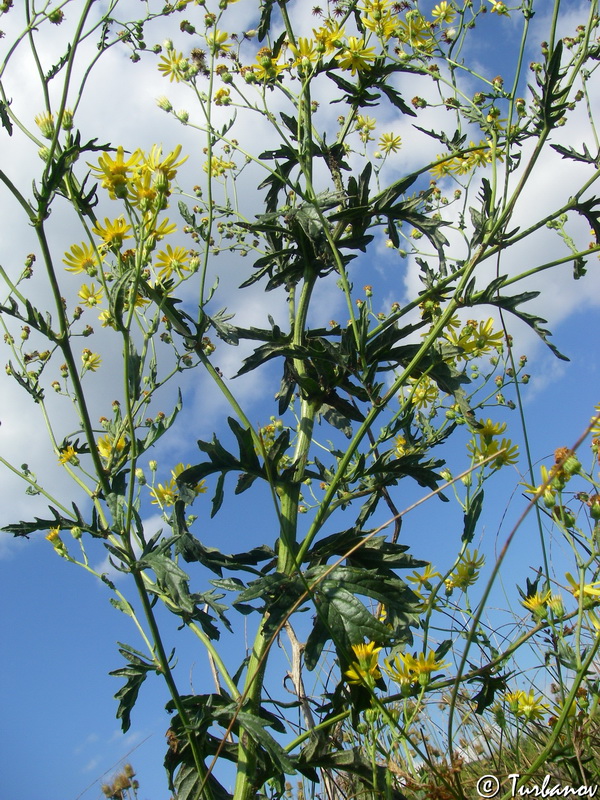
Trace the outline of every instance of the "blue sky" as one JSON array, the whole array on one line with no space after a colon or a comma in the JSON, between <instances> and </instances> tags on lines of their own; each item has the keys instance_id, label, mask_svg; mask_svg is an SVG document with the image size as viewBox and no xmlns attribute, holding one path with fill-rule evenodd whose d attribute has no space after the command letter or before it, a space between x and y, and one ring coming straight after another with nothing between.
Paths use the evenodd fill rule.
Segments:
<instances>
[{"instance_id":1,"label":"blue sky","mask_svg":"<svg viewBox=\"0 0 600 800\"><path fill-rule=\"evenodd\" d=\"M57 557L41 533L21 542L0 533L0 634L4 647L0 686L2 757L0 764L0 800L89 800L100 796L100 784L124 761L131 761L138 773L142 800L159 800L168 796L162 763L168 719L164 706L168 696L158 679L149 678L143 686L129 733L121 735L113 695L122 684L107 673L122 665L116 641L141 647L129 619L111 607L105 585ZM521 351L529 356L532 381L524 390L524 407L533 460L546 459L557 446L570 446L582 432L599 400L599 353L595 342L600 301L600 282L594 257L590 258L587 277L575 284L569 264L529 286L545 292L533 308L548 319L554 342L572 360L560 363L523 325L510 326ZM192 100L182 90L158 77L152 55L133 66L125 55L114 50L97 68L79 112L83 135L133 148L163 142L165 152L180 144L190 156L178 179L182 186L203 180L201 142L196 132L164 114L155 105L156 95L167 93L177 108L191 108ZM39 476L51 473L48 486L61 497L69 498L67 482L57 469L38 414L3 372L0 376L0 454L19 465L26 461ZM203 542L231 553L273 539L275 518L266 493L259 488L235 499L231 490L217 519L209 523L210 494L200 497L193 510L201 517ZM193 443L223 429L229 409L205 377L182 375L184 405L179 428L155 452L164 478L178 461L193 463L200 453ZM462 524L459 507L433 500L405 518L401 538L416 556L431 559L440 570L449 566L456 552ZM420 288L414 263L388 251L382 239L353 266L355 285L372 284L381 309L412 296ZM518 469L508 468L487 485L489 502L473 543L487 553L489 566L524 507ZM284 304L255 287L245 293L234 292L241 273L251 265L221 254L213 266L221 277L221 305L231 308L239 324L265 326L267 313L284 320ZM524 220L551 207L559 190L565 197L578 180L577 167L551 153L535 173L521 210ZM514 582L522 584L540 562L538 537L532 514L518 533L507 560L503 589L495 598L503 608L509 601L519 616ZM484 75L493 76L507 65L516 22L489 16L471 56ZM163 621L178 655L178 676L185 691L209 691L212 683L205 653L165 615ZM231 383L246 405L250 419L264 425L277 410L272 397L279 384L278 369L271 367ZM3 193L0 226L0 264L21 263L32 235L24 218ZM7 471L0 482L0 525L45 514L45 503L25 495L23 486ZM17 110L30 125L41 101L30 62L19 54L6 78ZM15 135L10 140L1 132L7 168L17 184L26 188L40 168L34 148ZM382 122L402 134L405 147L389 161L390 174L403 174L437 152L435 142L426 141L431 152L410 150L412 119L390 116ZM516 250L502 268L514 273L549 259L561 246L551 235ZM316 297L315 325L346 314L341 296L330 280ZM68 211L56 208L51 242L59 257L72 242ZM94 377L98 413L104 413L119 387L109 370ZM237 617L235 635L223 634L223 652L235 664L245 644L245 619ZM235 9L240 29L256 26L256 2L242 0ZM218 363L228 377L235 372L244 349L228 351L222 344ZM560 134L562 142L580 143L586 134L583 120L577 116ZM458 469L467 467L466 436L459 435L450 456ZM60 49L60 27L54 39L40 39L47 65ZM266 133L259 124L246 130L250 147L264 149ZM448 117L437 108L418 120L423 127L443 126ZM588 3L564 3L565 31ZM395 500L401 508L419 496L419 489L401 487ZM497 418L510 420L512 439L521 441L517 413L499 412ZM148 503L143 511L148 526L161 527L155 508ZM9 40L18 26L10 15L0 20ZM92 548L92 565L99 567L106 556L100 547ZM171 23L180 48L194 45L177 32L178 17ZM41 282L32 282L32 299L44 300ZM152 44L172 32L161 26L152 36ZM334 119L337 111L323 103L322 116ZM408 98L421 88L408 84L401 87ZM536 24L543 28L544 4L540 3ZM301 20L308 34L314 22L305 14ZM331 438L330 430L322 426L317 436ZM251 178L243 177L242 187L250 192ZM294 14L304 6L298 0L290 6ZM556 574L564 574L559 553ZM164 399L167 413L174 393ZM207 578L197 569L203 589ZM598 100L597 79L591 95ZM107 352L106 364L117 364ZM497 47L498 33L506 46Z\"/></svg>"}]
</instances>

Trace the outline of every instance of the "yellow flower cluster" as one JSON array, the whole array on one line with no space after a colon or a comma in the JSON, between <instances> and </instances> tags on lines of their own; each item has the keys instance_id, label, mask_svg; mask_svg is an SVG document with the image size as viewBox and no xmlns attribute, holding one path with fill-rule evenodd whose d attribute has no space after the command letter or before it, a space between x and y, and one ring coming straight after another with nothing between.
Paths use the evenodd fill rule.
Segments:
<instances>
[{"instance_id":1,"label":"yellow flower cluster","mask_svg":"<svg viewBox=\"0 0 600 800\"><path fill-rule=\"evenodd\" d=\"M436 659L434 650L429 650L427 656L423 651L416 656L409 653L398 653L384 660L384 671L400 686L402 694L407 695L417 686L425 687L430 683L432 672L448 667L449 664Z\"/></svg>"},{"instance_id":2,"label":"yellow flower cluster","mask_svg":"<svg viewBox=\"0 0 600 800\"><path fill-rule=\"evenodd\" d=\"M470 150L463 155L457 155L451 156L446 153L437 156L436 163L431 167L430 172L437 180L450 176L457 175L465 175L477 168L486 166L492 162L494 155L488 141L482 141L478 144L470 142Z\"/></svg>"},{"instance_id":3,"label":"yellow flower cluster","mask_svg":"<svg viewBox=\"0 0 600 800\"><path fill-rule=\"evenodd\" d=\"M352 649L356 659L344 674L349 683L374 688L377 680L381 679L381 672L378 665L378 655L382 648L376 647L374 642L368 642L370 643L353 645Z\"/></svg>"},{"instance_id":4,"label":"yellow flower cluster","mask_svg":"<svg viewBox=\"0 0 600 800\"><path fill-rule=\"evenodd\" d=\"M88 308L97 307L103 300L112 276L102 267L109 253L116 257L116 268L119 275L134 268L148 267L152 253L160 240L176 231L176 225L165 218L159 219L160 212L167 208L172 185L179 166L185 162L187 156L182 157L180 144L165 156L160 145L155 145L148 153L138 149L127 156L123 147L102 154L96 165L90 164L93 173L112 199L124 202L127 213L114 218L97 219L92 229L93 238L89 243L73 244L62 260L68 272L94 277L100 275L101 286L94 283L82 285L78 293L81 303ZM156 262L157 280L162 283L170 279L174 273L181 279L193 268L189 252L183 248L169 246L157 254ZM94 371L100 366L100 356L83 351L84 371ZM132 291L124 303L124 308L144 306L148 301L143 295ZM116 322L109 311L104 310L98 315L104 327L115 326ZM137 247L121 251L125 241L135 238ZM131 220L135 216L139 221L135 231L126 216Z\"/></svg>"},{"instance_id":5,"label":"yellow flower cluster","mask_svg":"<svg viewBox=\"0 0 600 800\"><path fill-rule=\"evenodd\" d=\"M479 577L480 571L485 562L485 557L479 555L476 549L472 552L467 548L455 568L445 581L446 593L449 594L456 588L464 591L469 587L475 584Z\"/></svg>"},{"instance_id":6,"label":"yellow flower cluster","mask_svg":"<svg viewBox=\"0 0 600 800\"><path fill-rule=\"evenodd\" d=\"M491 317L484 321L468 320L459 332L455 329L456 322L453 320L443 336L452 344L461 349L461 353L456 357L460 359L469 360L473 358L477 358L494 350L498 350L503 346L504 334L502 330L494 332L494 322Z\"/></svg>"},{"instance_id":7,"label":"yellow flower cluster","mask_svg":"<svg viewBox=\"0 0 600 800\"><path fill-rule=\"evenodd\" d=\"M118 147L115 159L107 152L99 158L97 166L89 165L95 175L101 182L102 187L108 190L111 199L127 199L131 205L138 208L143 212L148 211L159 195L162 201L158 209L166 208L166 198L170 193L171 184L176 175L178 167L186 161L187 156L180 158L181 144L163 158L161 146L155 145L148 154L139 149L134 152L125 160L123 147Z\"/></svg>"},{"instance_id":8,"label":"yellow flower cluster","mask_svg":"<svg viewBox=\"0 0 600 800\"><path fill-rule=\"evenodd\" d=\"M518 463L518 446L512 444L512 440L504 438L500 441L497 437L506 429L506 423L493 423L489 418L485 421L481 420L475 436L468 443L467 448L473 460L478 463L492 457L487 465L492 469L497 470L503 466Z\"/></svg>"},{"instance_id":9,"label":"yellow flower cluster","mask_svg":"<svg viewBox=\"0 0 600 800\"><path fill-rule=\"evenodd\" d=\"M179 496L177 486L177 477L185 470L191 466L180 463L171 471L171 479L164 484L159 484L151 489L152 504L158 505L162 508L169 507L174 505ZM204 480L192 488L196 495L207 492Z\"/></svg>"},{"instance_id":10,"label":"yellow flower cluster","mask_svg":"<svg viewBox=\"0 0 600 800\"><path fill-rule=\"evenodd\" d=\"M527 722L542 718L548 710L548 706L542 702L541 696L536 697L533 690L526 692L522 690L519 690L506 694L505 699L508 705L509 710L516 716L524 718Z\"/></svg>"}]
</instances>

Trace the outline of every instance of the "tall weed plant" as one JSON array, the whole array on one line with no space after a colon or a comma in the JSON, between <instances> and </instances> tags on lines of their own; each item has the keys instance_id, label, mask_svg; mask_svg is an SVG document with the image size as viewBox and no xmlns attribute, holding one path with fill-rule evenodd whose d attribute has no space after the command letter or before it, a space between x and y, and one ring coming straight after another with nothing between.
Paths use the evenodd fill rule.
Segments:
<instances>
[{"instance_id":1,"label":"tall weed plant","mask_svg":"<svg viewBox=\"0 0 600 800\"><path fill-rule=\"evenodd\" d=\"M118 644L116 714L126 732L147 680L164 681L170 695L165 764L171 791L181 800L270 797L451 798L494 796L481 777L497 779L496 795L506 797L550 773L553 782L587 787L599 781L598 656L600 641L600 493L598 487L599 406L576 447L548 441L556 457L538 471L515 443L525 429L526 358L513 350L513 336L532 329L559 359L564 358L536 310L566 269L586 292L586 269L596 267L600 237L600 202L591 191L599 170L599 144L593 111L598 99L598 7L594 2L326 0L320 7L298 0L184 0L168 2L2 2L8 28L0 71L2 138L39 155L32 186L5 162L0 169L3 203L28 223L31 236L3 258L0 308L7 374L34 407L55 455L55 470L70 476L72 489L57 495L53 477L1 457L5 469L22 476L28 494L47 499L47 514L4 526L5 536L45 536L56 555L102 580L113 607L131 619L133 644ZM129 145L88 127L92 75L117 54L124 75L151 64L161 94L156 103L172 123L172 142ZM504 561L521 518L491 564L479 546L481 515L499 473L519 464L523 515L538 522L543 565L537 573L503 576ZM415 506L435 510L443 500L461 516L452 563L441 565L435 537L423 536L413 553L403 541ZM230 406L211 438L200 438L184 408L193 385ZM580 181L574 192L559 183L536 204L530 190L550 156L568 161ZM211 668L192 694L175 646L186 633L206 655ZM261 540L246 548L219 520L235 500L241 531L252 515L261 520ZM509 621L488 602L500 577L520 604ZM180 463L169 463L169 443L199 438ZM565 545L569 563L552 563L548 531ZM23 64L36 89L19 99ZM95 569L97 546L105 549L112 571ZM238 653L220 643L224 631L238 632ZM194 136L193 153L176 141L181 127ZM129 114L122 105L102 109L108 120ZM497 73L491 42L506 42ZM96 416L107 386L115 399ZM161 608L185 631L174 635ZM138 789L108 784L104 794ZM205 543L214 530L223 549ZM59 239L68 213L69 242Z\"/></svg>"}]
</instances>

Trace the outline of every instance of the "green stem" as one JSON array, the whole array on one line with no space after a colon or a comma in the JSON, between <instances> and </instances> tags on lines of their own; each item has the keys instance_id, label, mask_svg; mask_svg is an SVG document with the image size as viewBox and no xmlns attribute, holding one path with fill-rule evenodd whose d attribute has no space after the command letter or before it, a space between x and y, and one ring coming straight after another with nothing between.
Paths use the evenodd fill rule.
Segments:
<instances>
[{"instance_id":1,"label":"green stem","mask_svg":"<svg viewBox=\"0 0 600 800\"><path fill-rule=\"evenodd\" d=\"M110 486L101 461L97 447L94 433L78 371L72 351L67 320L60 290L53 267L53 263L42 220L35 225L36 232L41 249L59 320L60 332L56 340L65 359L75 394L82 425L90 451L98 481L105 495L110 492Z\"/></svg>"},{"instance_id":2,"label":"green stem","mask_svg":"<svg viewBox=\"0 0 600 800\"><path fill-rule=\"evenodd\" d=\"M196 736L176 685L162 641L161 635L145 585L143 572L135 566L135 556L131 550L130 555L133 566L132 572L154 645L153 650L158 669L162 674L186 734L188 743L192 754L199 779L203 782L203 797L207 800L212 800L212 793L207 783L207 770L198 747Z\"/></svg>"}]
</instances>

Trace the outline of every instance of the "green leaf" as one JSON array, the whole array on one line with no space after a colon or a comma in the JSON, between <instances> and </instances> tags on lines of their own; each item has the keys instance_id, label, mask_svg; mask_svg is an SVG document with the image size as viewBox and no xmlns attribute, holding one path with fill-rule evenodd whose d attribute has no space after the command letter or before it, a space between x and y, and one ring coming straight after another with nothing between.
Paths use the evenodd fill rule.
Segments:
<instances>
[{"instance_id":1,"label":"green leaf","mask_svg":"<svg viewBox=\"0 0 600 800\"><path fill-rule=\"evenodd\" d=\"M62 68L69 60L71 53L71 45L69 42L64 53L60 58L58 62L50 68L46 74L44 79L44 83L46 84L55 77Z\"/></svg>"},{"instance_id":2,"label":"green leaf","mask_svg":"<svg viewBox=\"0 0 600 800\"><path fill-rule=\"evenodd\" d=\"M281 746L266 729L269 722L253 714L243 711L237 711L237 719L240 725L268 754L275 768L279 771L288 775L292 775L296 774L293 761Z\"/></svg>"},{"instance_id":3,"label":"green leaf","mask_svg":"<svg viewBox=\"0 0 600 800\"><path fill-rule=\"evenodd\" d=\"M480 716L489 707L494 703L496 693L500 692L504 693L507 689L507 681L510 674L502 675L493 675L490 671L469 680L468 683L477 682L481 682L481 689L472 697L472 701L477 703L475 711Z\"/></svg>"},{"instance_id":4,"label":"green leaf","mask_svg":"<svg viewBox=\"0 0 600 800\"><path fill-rule=\"evenodd\" d=\"M483 489L479 489L471 499L468 509L464 515L464 522L463 533L461 537L461 542L470 543L473 539L474 534L477 522L480 516L483 506L484 493Z\"/></svg>"},{"instance_id":5,"label":"green leaf","mask_svg":"<svg viewBox=\"0 0 600 800\"><path fill-rule=\"evenodd\" d=\"M124 685L114 696L119 702L116 718L121 720L121 726L124 734L131 726L131 712L136 702L139 691L149 672L156 671L156 666L145 660L138 651L125 644L118 643L121 655L130 663L126 666L110 672L109 675L117 677L125 677L126 681Z\"/></svg>"},{"instance_id":6,"label":"green leaf","mask_svg":"<svg viewBox=\"0 0 600 800\"><path fill-rule=\"evenodd\" d=\"M132 607L130 603L124 599L121 599L112 597L109 600L112 606L131 617L135 615Z\"/></svg>"},{"instance_id":7,"label":"green leaf","mask_svg":"<svg viewBox=\"0 0 600 800\"><path fill-rule=\"evenodd\" d=\"M182 556L187 563L199 562L221 577L223 569L247 571L256 574L262 574L253 566L263 561L275 558L275 552L266 545L262 545L249 551L231 555L224 554L216 548L205 546L189 532L185 519L185 503L176 500L175 508L171 521L173 527L176 552Z\"/></svg>"},{"instance_id":8,"label":"green leaf","mask_svg":"<svg viewBox=\"0 0 600 800\"><path fill-rule=\"evenodd\" d=\"M9 115L7 110L10 103L5 103L4 101L0 101L0 120L2 125L7 131L10 136L12 136L12 123Z\"/></svg>"},{"instance_id":9,"label":"green leaf","mask_svg":"<svg viewBox=\"0 0 600 800\"><path fill-rule=\"evenodd\" d=\"M391 570L400 569L416 569L425 566L428 562L417 559L407 553L408 546L388 541L385 536L376 536L366 539L367 531L362 531L355 528L346 530L326 537L317 542L307 554L305 559L311 567L325 565L333 558L341 556L360 545L347 559L347 565L373 570L380 574L386 575L391 574Z\"/></svg>"},{"instance_id":10,"label":"green leaf","mask_svg":"<svg viewBox=\"0 0 600 800\"><path fill-rule=\"evenodd\" d=\"M150 569L155 573L158 589L167 594L171 601L186 615L193 616L195 609L195 603L189 591L189 576L175 563L169 552L157 550L147 555L138 562L140 567ZM170 539L164 542L165 548L171 544Z\"/></svg>"},{"instance_id":11,"label":"green leaf","mask_svg":"<svg viewBox=\"0 0 600 800\"><path fill-rule=\"evenodd\" d=\"M600 204L600 198L592 197L585 201L579 201L574 207L577 212L586 218L587 221L593 230L597 242L600 242L600 211L598 207Z\"/></svg>"},{"instance_id":12,"label":"green leaf","mask_svg":"<svg viewBox=\"0 0 600 800\"><path fill-rule=\"evenodd\" d=\"M40 531L48 531L53 528L59 528L62 530L71 530L76 527L93 535L100 538L106 538L107 531L100 528L96 511L93 512L93 517L91 525L85 521L76 505L72 503L74 513L72 518L66 517L53 507L48 505L48 507L53 516L51 519L46 519L35 516L33 521L22 521L5 526L0 529L15 536L20 536L28 538L30 534Z\"/></svg>"},{"instance_id":13,"label":"green leaf","mask_svg":"<svg viewBox=\"0 0 600 800\"><path fill-rule=\"evenodd\" d=\"M195 764L193 763L183 763L178 769L172 784L171 788L175 790L175 797L179 800L196 800L200 797L210 796L213 800L231 800L232 796L229 792L228 793L212 774L208 777L207 786L201 794L202 776L199 776Z\"/></svg>"},{"instance_id":14,"label":"green leaf","mask_svg":"<svg viewBox=\"0 0 600 800\"><path fill-rule=\"evenodd\" d=\"M386 642L390 637L390 630L373 616L356 596L346 588L327 580L320 586L314 597L318 612L318 617L306 643L305 652L305 661L307 668L312 671L316 666L324 645L331 638L339 652L348 653L352 644L363 643L365 636L369 641Z\"/></svg>"},{"instance_id":15,"label":"green leaf","mask_svg":"<svg viewBox=\"0 0 600 800\"><path fill-rule=\"evenodd\" d=\"M600 165L600 151L595 157L591 155L586 144L583 142L583 153L578 153L574 148L563 146L556 144L552 144L549 146L565 158L585 163L593 164L598 168Z\"/></svg>"},{"instance_id":16,"label":"green leaf","mask_svg":"<svg viewBox=\"0 0 600 800\"><path fill-rule=\"evenodd\" d=\"M211 519L215 516L221 507L224 497L224 485L226 473L224 472L220 474L215 487L215 493L212 500L211 513Z\"/></svg>"},{"instance_id":17,"label":"green leaf","mask_svg":"<svg viewBox=\"0 0 600 800\"><path fill-rule=\"evenodd\" d=\"M331 406L324 405L321 409L322 416L328 423L339 430L349 439L351 439L353 435L353 430L349 419Z\"/></svg>"},{"instance_id":18,"label":"green leaf","mask_svg":"<svg viewBox=\"0 0 600 800\"><path fill-rule=\"evenodd\" d=\"M296 764L298 771L310 775L315 768L337 772L346 773L356 777L357 786L352 786L347 789L347 796L357 798L381 797L387 800L406 800L405 795L393 786L396 781L389 781L389 771L387 767L380 765L375 765L358 747L347 750L332 751L330 745L323 753L318 746L318 739L312 739L302 750Z\"/></svg>"},{"instance_id":19,"label":"green leaf","mask_svg":"<svg viewBox=\"0 0 600 800\"><path fill-rule=\"evenodd\" d=\"M270 33L271 27L271 14L274 0L264 0L262 7L262 11L257 31L258 37L258 41L263 41L266 36Z\"/></svg>"},{"instance_id":20,"label":"green leaf","mask_svg":"<svg viewBox=\"0 0 600 800\"><path fill-rule=\"evenodd\" d=\"M517 307L538 297L541 292L535 291L528 291L512 296L505 296L498 294L500 288L506 279L506 275L496 278L482 291L474 294L470 297L465 295L465 305L488 304L508 311L523 321L535 331L557 358L565 361L569 361L568 357L561 353L549 339L551 332L542 326L548 321L536 315L525 312Z\"/></svg>"}]
</instances>

